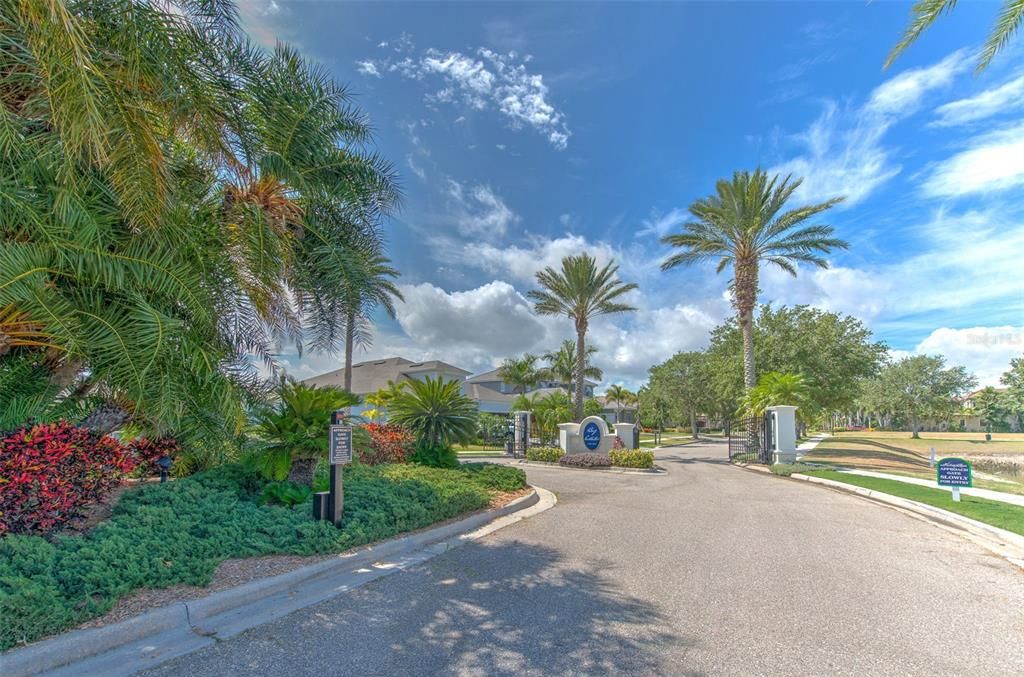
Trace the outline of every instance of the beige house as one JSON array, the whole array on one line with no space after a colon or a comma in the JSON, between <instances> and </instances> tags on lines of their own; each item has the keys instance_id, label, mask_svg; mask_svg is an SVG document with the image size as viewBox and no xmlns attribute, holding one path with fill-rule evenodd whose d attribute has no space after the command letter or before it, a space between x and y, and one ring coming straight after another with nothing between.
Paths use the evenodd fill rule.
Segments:
<instances>
[{"instance_id":1,"label":"beige house","mask_svg":"<svg viewBox=\"0 0 1024 677\"><path fill-rule=\"evenodd\" d=\"M399 383L414 380L423 380L427 377L463 381L471 372L462 369L439 360L416 362L400 357L392 357L379 360L371 360L354 364L352 368L352 392L362 398L381 389L388 387L388 382ZM304 380L303 383L319 386L330 385L344 387L344 367ZM351 410L353 414L357 415L373 407L363 403Z\"/></svg>"}]
</instances>

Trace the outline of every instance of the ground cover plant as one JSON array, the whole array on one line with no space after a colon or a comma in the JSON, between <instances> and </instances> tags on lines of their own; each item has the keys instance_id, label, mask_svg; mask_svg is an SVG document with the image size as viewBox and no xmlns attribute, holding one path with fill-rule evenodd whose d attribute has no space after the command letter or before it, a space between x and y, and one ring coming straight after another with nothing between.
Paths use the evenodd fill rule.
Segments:
<instances>
[{"instance_id":1,"label":"ground cover plant","mask_svg":"<svg viewBox=\"0 0 1024 677\"><path fill-rule=\"evenodd\" d=\"M649 469L654 467L654 453L650 451L618 449L611 451L609 455L613 465L618 467L631 468Z\"/></svg>"},{"instance_id":2,"label":"ground cover plant","mask_svg":"<svg viewBox=\"0 0 1024 677\"><path fill-rule=\"evenodd\" d=\"M861 487L916 501L953 512L1024 536L1024 507L962 494L960 502L953 502L950 491L936 488L925 487L893 480L855 475L829 470L814 470L801 473Z\"/></svg>"},{"instance_id":3,"label":"ground cover plant","mask_svg":"<svg viewBox=\"0 0 1024 677\"><path fill-rule=\"evenodd\" d=\"M565 453L561 448L555 447L535 447L527 450L526 457L528 461L551 462L557 462L563 457Z\"/></svg>"},{"instance_id":4,"label":"ground cover plant","mask_svg":"<svg viewBox=\"0 0 1024 677\"><path fill-rule=\"evenodd\" d=\"M120 597L140 588L161 588L180 584L207 585L220 562L228 558L276 554L308 555L338 552L489 506L494 494L525 488L525 474L516 468L474 464L455 470L406 465L352 466L345 472L345 515L341 528L312 519L309 499L290 507L261 503L267 482L255 468L232 464L165 484L150 484L124 494L111 518L83 536L59 536L51 540L36 536L10 535L0 540L0 649L4 650L66 629L108 611ZM325 473L318 473L314 487L325 480Z\"/></svg>"},{"instance_id":5,"label":"ground cover plant","mask_svg":"<svg viewBox=\"0 0 1024 677\"><path fill-rule=\"evenodd\" d=\"M559 459L559 463L564 466L571 467L593 468L598 467L612 467L612 458L606 454L592 453L578 453L576 454L566 454Z\"/></svg>"}]
</instances>

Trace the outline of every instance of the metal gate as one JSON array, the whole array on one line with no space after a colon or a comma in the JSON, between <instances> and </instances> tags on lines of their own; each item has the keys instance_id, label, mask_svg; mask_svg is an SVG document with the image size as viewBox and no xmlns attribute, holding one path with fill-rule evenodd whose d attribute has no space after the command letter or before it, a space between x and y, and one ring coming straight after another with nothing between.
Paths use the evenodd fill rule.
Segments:
<instances>
[{"instance_id":1,"label":"metal gate","mask_svg":"<svg viewBox=\"0 0 1024 677\"><path fill-rule=\"evenodd\" d=\"M773 436L771 428L772 419L770 415L747 417L730 425L728 441L729 457L731 462L770 465L773 460Z\"/></svg>"}]
</instances>

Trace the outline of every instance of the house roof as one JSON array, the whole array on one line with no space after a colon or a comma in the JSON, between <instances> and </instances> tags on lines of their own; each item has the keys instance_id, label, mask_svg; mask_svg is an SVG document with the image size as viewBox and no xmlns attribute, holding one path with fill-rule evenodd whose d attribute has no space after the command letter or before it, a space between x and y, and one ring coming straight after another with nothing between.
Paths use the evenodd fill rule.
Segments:
<instances>
[{"instance_id":1,"label":"house roof","mask_svg":"<svg viewBox=\"0 0 1024 677\"><path fill-rule=\"evenodd\" d=\"M480 383L502 381L502 379L499 374L500 368L497 368L492 370L478 374L467 379L467 383ZM597 383L588 379L584 379L584 384L591 386L596 386ZM545 381L549 379L541 379Z\"/></svg>"},{"instance_id":2,"label":"house roof","mask_svg":"<svg viewBox=\"0 0 1024 677\"><path fill-rule=\"evenodd\" d=\"M438 360L416 362L400 357L392 357L380 360L371 360L353 364L352 371L352 392L359 395L365 395L387 387L388 381L398 382L411 379L409 375L432 371L441 371L463 377L470 372ZM344 382L344 367L303 380L308 385L327 385L342 386Z\"/></svg>"},{"instance_id":3,"label":"house roof","mask_svg":"<svg viewBox=\"0 0 1024 677\"><path fill-rule=\"evenodd\" d=\"M513 402L518 395L509 393L502 393L492 388L480 384L467 381L464 389L466 396L476 401L501 402Z\"/></svg>"},{"instance_id":4,"label":"house roof","mask_svg":"<svg viewBox=\"0 0 1024 677\"><path fill-rule=\"evenodd\" d=\"M609 399L606 395L596 396L595 398L604 408L613 409L621 408L623 410L633 410L637 409L637 405L624 403L620 406L622 407L617 406L615 399Z\"/></svg>"},{"instance_id":5,"label":"house roof","mask_svg":"<svg viewBox=\"0 0 1024 677\"><path fill-rule=\"evenodd\" d=\"M493 370L478 374L467 379L466 382L471 384L474 383L490 382L495 381L501 381L501 379L498 375L499 369L493 369Z\"/></svg>"}]
</instances>

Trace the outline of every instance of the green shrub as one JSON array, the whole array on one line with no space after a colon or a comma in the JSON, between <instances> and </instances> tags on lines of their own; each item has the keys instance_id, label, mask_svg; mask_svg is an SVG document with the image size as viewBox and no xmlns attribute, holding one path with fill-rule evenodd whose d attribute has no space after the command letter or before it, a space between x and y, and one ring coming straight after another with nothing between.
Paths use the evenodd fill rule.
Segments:
<instances>
[{"instance_id":1,"label":"green shrub","mask_svg":"<svg viewBox=\"0 0 1024 677\"><path fill-rule=\"evenodd\" d=\"M442 444L434 445L424 442L420 442L416 446L414 451L410 459L413 463L438 468L455 468L459 467L459 461L456 453L451 446Z\"/></svg>"},{"instance_id":2,"label":"green shrub","mask_svg":"<svg viewBox=\"0 0 1024 677\"><path fill-rule=\"evenodd\" d=\"M557 462L565 453L561 448L555 447L535 447L527 450L526 457L528 461L553 462Z\"/></svg>"},{"instance_id":3,"label":"green shrub","mask_svg":"<svg viewBox=\"0 0 1024 677\"><path fill-rule=\"evenodd\" d=\"M266 504L274 504L288 506L292 506L303 503L309 499L312 493L311 487L296 484L286 481L270 482L263 489L261 496L261 503Z\"/></svg>"},{"instance_id":4,"label":"green shrub","mask_svg":"<svg viewBox=\"0 0 1024 677\"><path fill-rule=\"evenodd\" d=\"M778 475L788 477L795 473L801 473L821 468L810 464L801 463L789 464L781 464L777 463L769 466L771 472Z\"/></svg>"},{"instance_id":5,"label":"green shrub","mask_svg":"<svg viewBox=\"0 0 1024 677\"><path fill-rule=\"evenodd\" d=\"M654 453L650 451L621 449L619 450L612 450L609 455L614 466L629 468L635 468L648 469L654 467Z\"/></svg>"},{"instance_id":6,"label":"green shrub","mask_svg":"<svg viewBox=\"0 0 1024 677\"><path fill-rule=\"evenodd\" d=\"M344 474L345 510L342 527L312 520L309 499L292 507L260 504L267 485L257 470L234 464L165 484L149 484L123 494L111 517L84 536L58 536L53 543L37 536L8 536L0 539L0 651L55 633L107 612L121 596L141 588L164 588L181 584L206 586L223 559L274 554L308 555L338 552L489 506L493 491L509 491L525 486L525 474L519 469L478 463L461 470L409 465L349 466Z\"/></svg>"}]
</instances>

